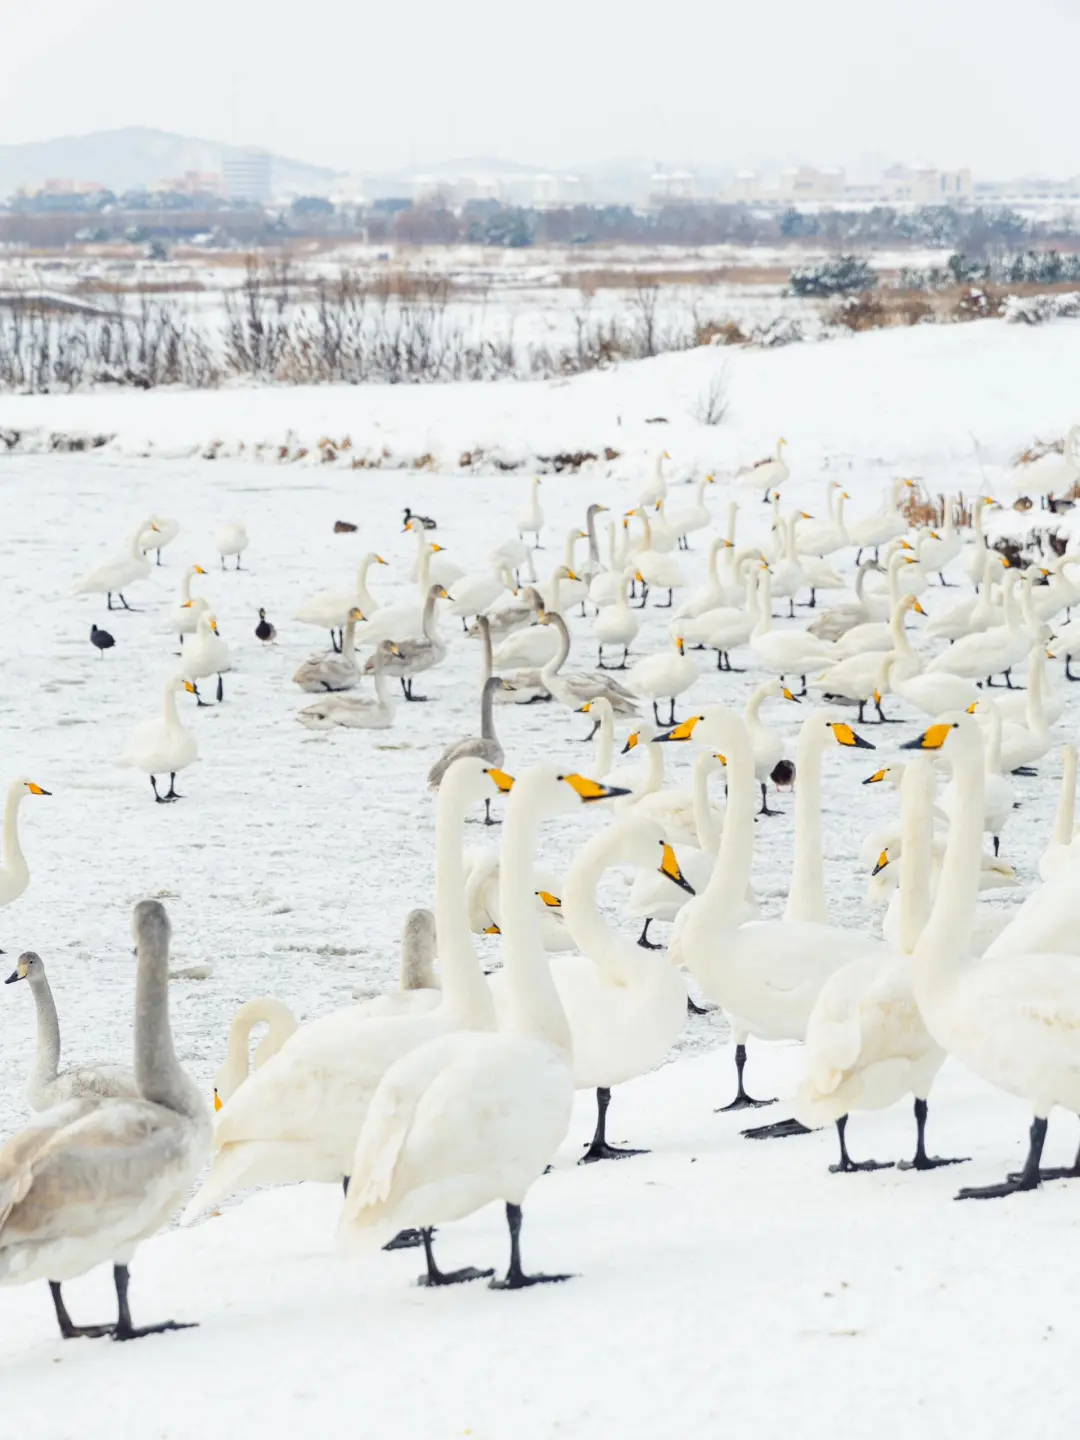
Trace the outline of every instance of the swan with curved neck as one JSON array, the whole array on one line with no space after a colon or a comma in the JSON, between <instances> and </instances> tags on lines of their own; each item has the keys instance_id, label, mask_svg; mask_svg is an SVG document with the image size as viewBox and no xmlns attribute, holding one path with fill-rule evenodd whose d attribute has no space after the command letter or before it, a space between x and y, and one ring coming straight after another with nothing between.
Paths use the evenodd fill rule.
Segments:
<instances>
[{"instance_id":1,"label":"swan with curved neck","mask_svg":"<svg viewBox=\"0 0 1080 1440\"><path fill-rule=\"evenodd\" d=\"M607 776L612 768L614 757L615 724L613 707L603 695L585 702L580 708L581 713L590 714L594 720L594 728L588 739L596 739L591 769L593 774L602 777Z\"/></svg>"},{"instance_id":2,"label":"swan with curved neck","mask_svg":"<svg viewBox=\"0 0 1080 1440\"><path fill-rule=\"evenodd\" d=\"M248 1078L250 1072L265 1064L297 1029L297 1022L288 1007L273 997L261 996L239 1005L230 1026L225 1058L214 1079L214 1110L219 1110ZM261 1023L268 1027L249 1057L250 1033Z\"/></svg>"},{"instance_id":3,"label":"swan with curved neck","mask_svg":"<svg viewBox=\"0 0 1080 1440\"><path fill-rule=\"evenodd\" d=\"M196 695L195 684L179 675L165 682L162 717L137 725L129 733L117 765L143 770L149 777L156 803L168 803L182 798L175 790L175 775L199 759L195 739L180 720L176 704L176 695L182 690ZM169 774L171 787L165 795L159 795L156 778L158 774Z\"/></svg>"},{"instance_id":4,"label":"swan with curved neck","mask_svg":"<svg viewBox=\"0 0 1080 1440\"><path fill-rule=\"evenodd\" d=\"M460 1029L489 1030L494 1026L494 1007L473 947L466 908L461 836L467 810L491 793L505 793L512 783L510 777L472 757L452 765L440 787L436 816L435 905L441 964L442 998L439 1007L427 1013L373 1018L354 1005L302 1026L265 1065L253 1073L218 1114L214 1140L216 1155L209 1174L186 1213L191 1216L224 1196L252 1185L305 1180L339 1181L348 1176L353 1150L374 1092L387 1069L404 1054L431 1039Z\"/></svg>"},{"instance_id":5,"label":"swan with curved neck","mask_svg":"<svg viewBox=\"0 0 1080 1440\"><path fill-rule=\"evenodd\" d=\"M800 782L796 803L796 858L789 907L793 918L738 925L735 920L750 880L755 803L753 751L744 721L735 713L716 707L705 711L691 733L695 742L726 755L728 778L728 804L717 862L705 892L684 908L668 949L671 959L688 967L707 996L728 1013L735 1037L738 1094L730 1109L761 1104L746 1093L743 1081L747 1038L802 1039L816 996L831 973L852 958L885 950L883 946L862 934L797 916L824 912L820 844L806 844L820 836L819 794L813 779L825 742L872 749L847 726L818 713L805 720L796 761Z\"/></svg>"},{"instance_id":6,"label":"swan with curved neck","mask_svg":"<svg viewBox=\"0 0 1080 1440\"><path fill-rule=\"evenodd\" d=\"M137 1098L83 1096L48 1110L27 1130L12 1136L0 1150L0 1192L5 1198L0 1225L0 1283L16 1284L48 1279L62 1337L110 1335L124 1341L185 1326L173 1321L135 1328L129 1309L129 1263L138 1245L171 1218L205 1161L210 1135L210 1114L198 1091L177 1061L168 1017L169 921L161 904L144 900L135 907L133 928L138 954L134 1030L134 1066ZM115 1325L79 1326L72 1323L62 1297L62 1284L103 1263L112 1263L119 1312Z\"/></svg>"},{"instance_id":7,"label":"swan with curved neck","mask_svg":"<svg viewBox=\"0 0 1080 1440\"><path fill-rule=\"evenodd\" d=\"M618 713L637 715L637 709L634 694L609 675L596 672L562 672L570 651L570 635L564 617L545 610L540 612L540 623L553 626L559 636L559 647L555 655L540 671L540 680L552 697L572 710L578 710L582 704L599 696L605 697Z\"/></svg>"},{"instance_id":8,"label":"swan with curved neck","mask_svg":"<svg viewBox=\"0 0 1080 1440\"><path fill-rule=\"evenodd\" d=\"M2 839L2 850L0 854L0 906L6 906L21 896L30 884L30 870L21 846L18 824L18 810L27 795L50 796L51 792L25 777L17 777L9 783L4 805Z\"/></svg>"},{"instance_id":9,"label":"swan with curved neck","mask_svg":"<svg viewBox=\"0 0 1080 1440\"><path fill-rule=\"evenodd\" d=\"M511 1241L510 1266L498 1288L513 1289L566 1276L527 1275L522 1268L519 1243L524 1197L566 1136L573 1108L572 1034L536 931L532 889L534 852L542 819L612 795L604 786L549 765L536 766L519 779L508 801L500 865L505 961L505 1005L497 1034L456 1034L424 1046L393 1067L382 1083L356 1144L353 1177L337 1233L346 1244L369 1244L404 1226L417 1226L424 1234L428 1268L425 1284L436 1285L479 1278L474 1269L444 1274L434 1264L430 1227L462 1218L495 1199L504 1200Z\"/></svg>"},{"instance_id":10,"label":"swan with curved neck","mask_svg":"<svg viewBox=\"0 0 1080 1440\"><path fill-rule=\"evenodd\" d=\"M1005 932L981 957L971 958L968 947L979 883L981 852L984 762L982 739L974 720L959 711L947 714L904 748L946 753L958 784L968 801L950 828L934 906L914 952L915 995L929 1032L943 1048L992 1085L1029 1102L1034 1115L1024 1169L1000 1184L962 1189L956 1198L997 1198L1038 1186L1047 1175L1080 1174L1076 1164L1064 1171L1041 1172L1040 1162L1050 1112L1056 1104L1080 1112L1080 956L1045 953L1032 946L1032 938L1016 930L1004 945Z\"/></svg>"}]
</instances>

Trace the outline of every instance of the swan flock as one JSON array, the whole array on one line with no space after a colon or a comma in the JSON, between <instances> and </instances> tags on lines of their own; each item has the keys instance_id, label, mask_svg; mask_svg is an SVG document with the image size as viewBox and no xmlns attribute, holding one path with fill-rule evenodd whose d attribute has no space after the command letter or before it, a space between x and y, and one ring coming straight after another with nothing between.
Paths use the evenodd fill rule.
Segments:
<instances>
[{"instance_id":1,"label":"swan flock","mask_svg":"<svg viewBox=\"0 0 1080 1440\"><path fill-rule=\"evenodd\" d=\"M353 1003L302 1016L273 992L275 968L219 1030L213 1084L196 1085L177 1055L169 1009L169 953L183 902L139 901L133 913L132 1053L60 1062L72 980L63 958L34 950L35 870L49 871L49 790L21 775L7 782L0 856L0 918L10 962L8 1028L37 1035L24 1091L31 1118L0 1146L0 1286L46 1281L61 1336L129 1340L187 1327L187 1320L134 1325L128 1287L138 1246L177 1215L200 1224L225 1200L256 1188L310 1181L340 1187L335 1244L359 1263L374 1249L420 1251L424 1288L486 1281L496 1291L573 1282L569 1271L533 1268L524 1218L541 1227L548 1168L638 1161L661 1136L629 1131L619 1089L661 1066L693 1025L731 1040L731 1090L703 1097L702 1126L742 1125L729 1117L774 1104L754 1063L766 1041L798 1045L801 1064L786 1118L747 1126L740 1138L786 1148L823 1126L835 1132L837 1175L903 1169L909 1182L967 1157L934 1153L935 1080L951 1059L1027 1107L1029 1127L1022 1166L957 1187L957 1199L999 1199L1080 1174L1041 1163L1054 1108L1080 1113L1080 928L1073 920L1080 840L1074 821L1076 750L1067 727L1073 605L1080 604L1080 531L1060 550L1047 538L1058 511L1030 511L1019 526L990 498L942 494L934 520L909 505L913 482L899 479L870 500L856 481L826 483L814 510L785 440L732 474L679 472L665 451L609 506L536 477L503 504L502 539L485 553L464 524L407 513L402 530L367 533L337 579L268 618L256 589L266 557L240 521L223 521L206 541L221 567L208 573L188 555L182 523L154 514L74 586L77 603L115 612L116 658L149 715L116 744L116 766L137 771L150 827L207 806L222 780L232 724L264 686L296 708L263 715L345 784L352 757L389 742L414 750L411 818L433 827L423 904L405 917L397 989L359 989ZM505 1263L445 1268L439 1234L495 1201L506 1219ZM62 1286L99 1265L112 1266L116 1316L75 1323ZM183 567L159 606L161 675L138 673L151 587L176 554ZM878 1110L910 1103L913 1139L905 1154L867 1158ZM342 863L362 863L382 905L395 900L394 859L377 833ZM1017 809L1045 816L1043 856L1031 874L1012 846ZM793 840L783 894L762 887L754 866L782 833ZM826 882L842 866L866 889L866 914L837 905ZM1050 497L1072 459L1032 474L1032 493ZM591 1134L575 1130L575 1092L589 1094ZM722 529L709 504L725 477L732 490ZM876 823L851 835L852 804ZM302 626L330 637L312 654ZM613 904L609 871L629 882Z\"/></svg>"}]
</instances>

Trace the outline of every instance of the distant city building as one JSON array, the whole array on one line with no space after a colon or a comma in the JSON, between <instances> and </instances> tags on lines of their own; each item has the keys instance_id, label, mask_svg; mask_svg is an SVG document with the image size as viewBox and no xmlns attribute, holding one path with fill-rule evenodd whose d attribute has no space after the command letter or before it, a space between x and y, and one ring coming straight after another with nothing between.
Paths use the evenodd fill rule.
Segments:
<instances>
[{"instance_id":1,"label":"distant city building","mask_svg":"<svg viewBox=\"0 0 1080 1440\"><path fill-rule=\"evenodd\" d=\"M667 203L693 201L697 196L697 184L695 174L688 170L665 171L659 170L651 175L649 182L649 200L652 205L661 205Z\"/></svg>"},{"instance_id":2,"label":"distant city building","mask_svg":"<svg viewBox=\"0 0 1080 1440\"><path fill-rule=\"evenodd\" d=\"M908 203L918 205L948 204L971 199L974 193L972 173L968 168L945 170L930 166L906 167L898 164L886 170L881 179L881 188L886 198L896 203Z\"/></svg>"},{"instance_id":3,"label":"distant city building","mask_svg":"<svg viewBox=\"0 0 1080 1440\"><path fill-rule=\"evenodd\" d=\"M820 169L808 166L801 166L783 171L780 178L780 196L792 202L804 201L817 202L836 199L843 196L845 189L845 177L842 169Z\"/></svg>"},{"instance_id":4,"label":"distant city building","mask_svg":"<svg viewBox=\"0 0 1080 1440\"><path fill-rule=\"evenodd\" d=\"M271 200L272 186L272 157L265 151L250 149L227 151L223 163L223 177L225 193L228 199L260 204L266 204Z\"/></svg>"},{"instance_id":5,"label":"distant city building","mask_svg":"<svg viewBox=\"0 0 1080 1440\"><path fill-rule=\"evenodd\" d=\"M153 186L154 190L171 192L188 195L222 195L224 190L223 175L213 172L186 171L182 177L163 181Z\"/></svg>"}]
</instances>

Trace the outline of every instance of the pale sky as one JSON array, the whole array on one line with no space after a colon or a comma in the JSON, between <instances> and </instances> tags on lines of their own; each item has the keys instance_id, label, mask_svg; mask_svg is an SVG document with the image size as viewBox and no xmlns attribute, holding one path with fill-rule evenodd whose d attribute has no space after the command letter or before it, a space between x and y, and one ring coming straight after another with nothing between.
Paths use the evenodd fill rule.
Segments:
<instances>
[{"instance_id":1,"label":"pale sky","mask_svg":"<svg viewBox=\"0 0 1080 1440\"><path fill-rule=\"evenodd\" d=\"M770 156L849 166L868 151L902 160L971 166L981 175L1080 174L1076 76L1080 73L1080 0L686 0L550 0L518 6L507 0L366 0L185 0L165 5L149 0L0 0L0 144L130 125L147 125L237 144L261 145L296 158L364 172L483 153L563 168L622 155L702 167Z\"/></svg>"}]
</instances>

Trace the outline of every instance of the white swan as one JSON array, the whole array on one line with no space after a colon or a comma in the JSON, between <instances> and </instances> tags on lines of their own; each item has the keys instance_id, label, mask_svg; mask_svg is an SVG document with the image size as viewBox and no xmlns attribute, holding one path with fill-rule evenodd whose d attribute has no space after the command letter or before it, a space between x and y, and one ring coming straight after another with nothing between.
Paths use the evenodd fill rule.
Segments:
<instances>
[{"instance_id":1,"label":"white swan","mask_svg":"<svg viewBox=\"0 0 1080 1440\"><path fill-rule=\"evenodd\" d=\"M519 538L523 540L526 534L532 535L535 548L540 548L540 537L544 522L544 515L540 503L539 491L541 484L541 477L534 477L529 490L527 499L518 512L516 524Z\"/></svg>"},{"instance_id":2,"label":"white swan","mask_svg":"<svg viewBox=\"0 0 1080 1440\"><path fill-rule=\"evenodd\" d=\"M175 776L199 758L195 740L179 718L176 705L176 694L182 690L195 694L195 686L180 675L169 679L164 687L163 714L160 718L141 723L129 732L118 762L120 766L142 770L150 779L155 799L159 803L167 803L182 798L175 790ZM156 778L158 774L169 774L170 790L163 796L158 793Z\"/></svg>"},{"instance_id":3,"label":"white swan","mask_svg":"<svg viewBox=\"0 0 1080 1440\"><path fill-rule=\"evenodd\" d=\"M504 1200L512 1245L509 1269L499 1288L513 1289L566 1276L525 1274L521 1265L519 1242L524 1197L567 1135L573 1103L572 1043L569 1024L535 933L531 888L533 852L541 818L611 794L604 787L549 766L537 766L520 779L508 802L501 864L507 977L512 1002L505 1028L494 1034L458 1033L425 1045L387 1071L358 1140L353 1165L354 1181L342 1212L338 1237L349 1244L377 1241L407 1225L422 1228L428 1264L426 1283L433 1286L478 1277L472 1269L445 1275L437 1270L431 1246L431 1226L460 1219L496 1199Z\"/></svg>"},{"instance_id":4,"label":"white swan","mask_svg":"<svg viewBox=\"0 0 1080 1440\"><path fill-rule=\"evenodd\" d=\"M493 695L504 686L500 676L490 675L482 684L480 734L463 737L451 743L429 769L427 777L428 789L437 790L452 765L463 756L473 756L498 769L505 763L505 752L495 730L493 714ZM490 813L490 798L485 803L485 824L493 824Z\"/></svg>"},{"instance_id":5,"label":"white swan","mask_svg":"<svg viewBox=\"0 0 1080 1440\"><path fill-rule=\"evenodd\" d=\"M718 564L720 551L729 549L732 543L723 537L716 537L710 544L707 559L707 581L690 594L675 611L673 617L675 621L698 617L705 612L728 605L728 593L725 585L721 583Z\"/></svg>"},{"instance_id":6,"label":"white swan","mask_svg":"<svg viewBox=\"0 0 1080 1440\"><path fill-rule=\"evenodd\" d=\"M231 654L228 646L220 637L215 616L204 611L198 618L195 639L185 650L181 658L180 675L193 682L217 674L216 698L219 704L223 699L223 674L231 669ZM206 706L195 685L195 692L198 705Z\"/></svg>"},{"instance_id":7,"label":"white swan","mask_svg":"<svg viewBox=\"0 0 1080 1440\"><path fill-rule=\"evenodd\" d=\"M890 654L885 670L885 689L930 717L934 717L949 709L967 709L979 696L980 692L974 682L961 677L943 673L904 674L907 667L902 664L899 657L894 658Z\"/></svg>"},{"instance_id":8,"label":"white swan","mask_svg":"<svg viewBox=\"0 0 1080 1440\"><path fill-rule=\"evenodd\" d=\"M743 720L732 712L715 707L707 711L693 734L696 742L726 755L728 779L728 804L717 862L706 890L682 910L669 944L669 959L688 967L706 995L728 1013L736 1041L737 1097L726 1110L759 1105L743 1088L747 1038L802 1039L815 999L829 975L849 960L885 950L866 935L825 924L820 825L820 754L825 743L832 739L846 746L872 748L845 725L818 713L805 720L797 749L796 862L784 920L738 924L736 919L750 879L755 801L753 751Z\"/></svg>"},{"instance_id":9,"label":"white swan","mask_svg":"<svg viewBox=\"0 0 1080 1440\"><path fill-rule=\"evenodd\" d=\"M507 592L515 592L514 578L504 563L498 561L486 571L464 575L447 587L449 602L447 613L461 619L463 630L468 630L467 619L485 612L501 597Z\"/></svg>"},{"instance_id":10,"label":"white swan","mask_svg":"<svg viewBox=\"0 0 1080 1440\"><path fill-rule=\"evenodd\" d=\"M963 540L955 525L955 503L952 496L944 496L943 500L944 510L944 525L941 534L934 533L924 545L920 557L920 562L928 572L937 573L942 585L947 585L943 573L953 561L958 558L963 548Z\"/></svg>"},{"instance_id":11,"label":"white swan","mask_svg":"<svg viewBox=\"0 0 1080 1440\"><path fill-rule=\"evenodd\" d=\"M985 769L983 793L983 827L985 832L991 835L995 857L999 855L1001 834L1014 811L1015 789L1011 776L1002 773L1002 723L1000 713L992 697L984 696L970 704L969 713L974 713L976 706L989 712L989 732L985 745ZM943 791L938 802L940 808L947 816L951 825L955 823L960 810L971 803L971 799L961 791L954 775Z\"/></svg>"},{"instance_id":12,"label":"white swan","mask_svg":"<svg viewBox=\"0 0 1080 1440\"><path fill-rule=\"evenodd\" d=\"M652 505L666 498L668 489L664 469L664 462L671 459L667 449L656 453L652 458L647 476L638 495L637 503L641 506Z\"/></svg>"},{"instance_id":13,"label":"white swan","mask_svg":"<svg viewBox=\"0 0 1080 1440\"><path fill-rule=\"evenodd\" d=\"M146 900L135 907L134 930L138 951L134 1031L134 1066L139 1099L82 1096L46 1111L0 1149L0 1285L48 1280L62 1337L106 1335L122 1340L184 1327L172 1321L134 1328L128 1303L129 1265L137 1246L170 1218L190 1187L206 1157L210 1132L209 1113L197 1090L176 1059L168 1017L169 921L160 903ZM62 1299L62 1284L103 1263L112 1263L119 1310L116 1325L75 1326Z\"/></svg>"},{"instance_id":14,"label":"white swan","mask_svg":"<svg viewBox=\"0 0 1080 1440\"><path fill-rule=\"evenodd\" d=\"M213 1098L215 1112L222 1108L248 1078L250 1073L265 1064L297 1029L297 1023L289 1008L273 997L261 996L241 1004L234 1014L228 1034L225 1057L214 1078ZM267 1025L267 1031L258 1041L249 1057L249 1043L252 1030L261 1023Z\"/></svg>"},{"instance_id":15,"label":"white swan","mask_svg":"<svg viewBox=\"0 0 1080 1440\"><path fill-rule=\"evenodd\" d=\"M1055 495L1062 495L1080 479L1080 460L1077 453L1077 447L1080 442L1080 425L1073 425L1066 434L1061 455L1051 451L1026 464L1020 464L1012 474L1018 492L1046 499Z\"/></svg>"},{"instance_id":16,"label":"white swan","mask_svg":"<svg viewBox=\"0 0 1080 1440\"><path fill-rule=\"evenodd\" d=\"M607 827L588 840L571 863L563 892L566 923L581 953L560 955L550 960L550 970L571 1030L575 1089L596 1089L598 1114L595 1133L582 1158L584 1162L612 1159L643 1152L612 1148L606 1139L606 1120L611 1088L655 1068L664 1060L686 1021L686 992L675 968L619 935L604 922L597 909L597 889L604 872L614 863L626 862L642 868L668 867L665 873L676 886L686 884L658 823L647 818L629 817ZM506 971L490 978L501 1026L511 1017L513 1000Z\"/></svg>"},{"instance_id":17,"label":"white swan","mask_svg":"<svg viewBox=\"0 0 1080 1440\"><path fill-rule=\"evenodd\" d=\"M783 458L783 452L788 443L782 436L777 442L774 455L760 460L736 472L738 478L746 485L762 492L762 499L767 501L771 490L776 489L788 479L790 474L789 468Z\"/></svg>"},{"instance_id":18,"label":"white swan","mask_svg":"<svg viewBox=\"0 0 1080 1440\"><path fill-rule=\"evenodd\" d=\"M942 875L931 915L914 952L915 996L927 1027L939 1045L990 1084L1029 1102L1034 1113L1028 1155L1021 1172L1000 1184L962 1189L956 1198L996 1198L1036 1187L1047 1174L1080 1174L1075 1165L1064 1172L1040 1172L1040 1162L1050 1111L1058 1104L1075 1113L1080 1110L1080 956L1041 952L1023 927L1008 927L982 957L970 958L967 944L977 891L980 864L984 765L981 737L973 719L955 711L934 724L906 747L947 752L960 788L969 799L949 833Z\"/></svg>"},{"instance_id":19,"label":"white swan","mask_svg":"<svg viewBox=\"0 0 1080 1440\"><path fill-rule=\"evenodd\" d=\"M696 683L700 675L697 665L686 653L683 637L677 634L672 640L673 649L642 658L632 666L627 675L627 685L630 690L651 700L656 724L675 725L675 701ZM669 699L669 715L666 722L661 722L657 703L664 698Z\"/></svg>"},{"instance_id":20,"label":"white swan","mask_svg":"<svg viewBox=\"0 0 1080 1440\"><path fill-rule=\"evenodd\" d=\"M107 594L107 609L113 610L112 597L116 593L124 610L131 610L123 594L123 590L137 581L146 579L150 575L151 565L145 558L141 541L146 531L156 529L153 520L147 520L132 533L125 552L86 574L74 585L74 593Z\"/></svg>"},{"instance_id":21,"label":"white swan","mask_svg":"<svg viewBox=\"0 0 1080 1440\"><path fill-rule=\"evenodd\" d=\"M428 1040L455 1029L490 1029L494 1024L494 1006L473 949L465 911L461 830L468 808L491 793L506 793L512 782L509 776L468 758L455 764L440 788L436 817L435 911L441 963L442 1004L427 1014L380 1018L367 1016L353 1006L303 1025L267 1063L252 1075L218 1114L214 1137L215 1159L205 1182L184 1213L189 1218L228 1194L253 1185L307 1180L334 1181L349 1176L356 1139L379 1081L395 1060Z\"/></svg>"},{"instance_id":22,"label":"white swan","mask_svg":"<svg viewBox=\"0 0 1080 1440\"><path fill-rule=\"evenodd\" d=\"M301 623L330 630L332 646L335 651L341 650L342 640L334 631L341 631L348 621L350 611L355 607L361 611L363 617L372 617L379 609L379 604L368 588L367 577L372 564L387 565L386 560L376 552L368 552L362 559L356 575L355 588L351 591L324 591L313 597L298 610L294 618Z\"/></svg>"},{"instance_id":23,"label":"white swan","mask_svg":"<svg viewBox=\"0 0 1080 1440\"><path fill-rule=\"evenodd\" d=\"M465 572L459 565L447 558L446 547L434 542L429 542L425 528L418 517L413 517L405 526L405 532L414 534L417 541L416 553L408 572L408 578L419 585L422 599L430 583L437 583L448 586L463 576Z\"/></svg>"},{"instance_id":24,"label":"white swan","mask_svg":"<svg viewBox=\"0 0 1080 1440\"><path fill-rule=\"evenodd\" d=\"M777 767L784 759L785 740L781 735L763 722L760 717L760 711L766 699L779 695L791 703L800 703L793 693L777 678L762 683L751 693L744 711L744 719L754 752L755 776L761 789L761 807L758 813L762 815L777 814L767 806L767 784L773 777Z\"/></svg>"},{"instance_id":25,"label":"white swan","mask_svg":"<svg viewBox=\"0 0 1080 1440\"><path fill-rule=\"evenodd\" d=\"M709 527L712 522L712 515L705 501L706 486L716 483L714 474L708 473L697 482L694 502L689 506L676 508L667 513L666 517L669 528L676 537L677 547L683 550L689 550L688 536Z\"/></svg>"},{"instance_id":26,"label":"white swan","mask_svg":"<svg viewBox=\"0 0 1080 1440\"><path fill-rule=\"evenodd\" d=\"M635 572L627 571L619 575L615 602L598 610L593 622L593 629L598 645L598 667L603 668L627 669L629 661L629 648L637 638L641 624L641 616L628 605L627 592L629 578ZM603 653L605 644L623 648L622 660L617 665L605 667Z\"/></svg>"},{"instance_id":27,"label":"white swan","mask_svg":"<svg viewBox=\"0 0 1080 1440\"><path fill-rule=\"evenodd\" d=\"M751 656L757 665L784 678L788 675L799 675L803 681L803 694L806 689L805 681L808 673L832 662L836 655L835 648L802 630L777 631L773 629L771 576L767 568L760 575L760 616L750 636Z\"/></svg>"},{"instance_id":28,"label":"white swan","mask_svg":"<svg viewBox=\"0 0 1080 1440\"><path fill-rule=\"evenodd\" d=\"M868 574L881 570L872 560L857 566L855 585L855 599L831 607L816 618L807 628L809 633L826 642L837 642L850 631L874 619L865 597L865 587ZM886 610L886 621L891 613L891 608Z\"/></svg>"},{"instance_id":29,"label":"white swan","mask_svg":"<svg viewBox=\"0 0 1080 1440\"><path fill-rule=\"evenodd\" d=\"M747 555L743 566L745 594L744 606L720 606L685 621L672 621L672 627L677 626L685 639L717 651L717 670L733 672L729 651L748 642L761 617L758 599L759 591L759 578L763 564L753 555Z\"/></svg>"},{"instance_id":30,"label":"white swan","mask_svg":"<svg viewBox=\"0 0 1080 1440\"><path fill-rule=\"evenodd\" d=\"M559 635L560 645L555 657L539 670L539 681L555 700L573 710L578 710L582 704L599 696L605 697L618 713L637 715L636 696L625 686L605 672L564 672L563 668L570 653L570 637L568 628L562 616L548 611L540 611L540 623L553 626ZM517 676L504 677L513 690L520 684Z\"/></svg>"},{"instance_id":31,"label":"white swan","mask_svg":"<svg viewBox=\"0 0 1080 1440\"><path fill-rule=\"evenodd\" d=\"M978 633L970 633L959 638L944 651L929 661L925 668L926 674L947 673L973 680L981 680L1003 672L1008 680L1008 671L1027 656L1032 646L1032 636L1021 623L1016 604L1017 574L1010 571L1005 580L1003 595L1003 623ZM1020 582L1029 587L1035 582L1033 572Z\"/></svg>"},{"instance_id":32,"label":"white swan","mask_svg":"<svg viewBox=\"0 0 1080 1440\"><path fill-rule=\"evenodd\" d=\"M180 598L172 612L169 627L172 633L178 634L182 646L185 636L196 632L199 615L208 609L209 601L203 596L191 597L191 581L197 575L206 575L205 569L194 563L185 570L181 579Z\"/></svg>"},{"instance_id":33,"label":"white swan","mask_svg":"<svg viewBox=\"0 0 1080 1440\"><path fill-rule=\"evenodd\" d=\"M798 553L814 557L823 558L847 547L851 543L844 520L844 507L850 497L838 481L829 481L826 488L828 517L807 522L799 527L797 538Z\"/></svg>"},{"instance_id":34,"label":"white swan","mask_svg":"<svg viewBox=\"0 0 1080 1440\"><path fill-rule=\"evenodd\" d=\"M914 488L914 482L909 479L898 478L894 480L878 512L848 523L847 527L849 544L858 548L854 563L859 566L863 549L874 547L876 562L880 547L905 535L908 528L908 521L900 509L905 489Z\"/></svg>"},{"instance_id":35,"label":"white swan","mask_svg":"<svg viewBox=\"0 0 1080 1440\"><path fill-rule=\"evenodd\" d=\"M357 624L364 621L365 617L358 605L353 605L346 613L345 626L340 645L329 652L312 655L294 673L291 682L307 693L338 692L353 688L360 682L361 674L356 658L355 635Z\"/></svg>"},{"instance_id":36,"label":"white swan","mask_svg":"<svg viewBox=\"0 0 1080 1440\"><path fill-rule=\"evenodd\" d=\"M854 959L832 974L820 990L806 1026L803 1075L793 1106L798 1120L810 1128L831 1122L837 1126L841 1159L829 1169L835 1173L888 1168L873 1160L852 1162L845 1145L848 1112L885 1109L910 1092L914 1095L917 1136L915 1157L899 1167L926 1170L957 1162L927 1155L925 1144L928 1093L946 1055L926 1029L915 999L911 956L929 912L929 880L933 774L929 761L920 761L907 766L902 787L904 841L900 895L901 925L899 952Z\"/></svg>"},{"instance_id":37,"label":"white swan","mask_svg":"<svg viewBox=\"0 0 1080 1440\"><path fill-rule=\"evenodd\" d=\"M241 570L240 557L248 547L250 542L245 526L238 521L223 522L215 531L215 546L221 560L221 567L224 571L226 557L236 555L236 570Z\"/></svg>"},{"instance_id":38,"label":"white swan","mask_svg":"<svg viewBox=\"0 0 1080 1440\"><path fill-rule=\"evenodd\" d=\"M152 515L151 520L151 527L143 532L142 539L143 553L156 552L156 565L161 565L161 550L175 539L180 532L180 524L175 518Z\"/></svg>"},{"instance_id":39,"label":"white swan","mask_svg":"<svg viewBox=\"0 0 1080 1440\"><path fill-rule=\"evenodd\" d=\"M21 896L29 885L30 873L28 864L21 846L18 828L18 808L27 795L50 796L51 793L25 777L18 777L10 782L6 793L3 818L2 847L0 854L0 906L6 906Z\"/></svg>"},{"instance_id":40,"label":"white swan","mask_svg":"<svg viewBox=\"0 0 1080 1440\"><path fill-rule=\"evenodd\" d=\"M337 694L328 694L314 704L301 708L296 719L307 728L317 730L340 728L390 728L394 722L396 711L396 699L387 686L385 673L388 659L392 658L393 641L382 641L369 662L374 682L374 696L349 696Z\"/></svg>"},{"instance_id":41,"label":"white swan","mask_svg":"<svg viewBox=\"0 0 1080 1440\"><path fill-rule=\"evenodd\" d=\"M665 605L658 608L667 608L673 606L673 593L676 588L683 588L686 583L684 572L673 554L652 548L652 525L646 510L641 506L627 512L627 516L636 516L641 519L643 530L643 548L637 552L633 559L637 575L644 588L642 602L644 608L648 588L667 589L669 598Z\"/></svg>"},{"instance_id":42,"label":"white swan","mask_svg":"<svg viewBox=\"0 0 1080 1440\"><path fill-rule=\"evenodd\" d=\"M112 1065L85 1065L59 1072L61 1043L57 1011L41 957L35 952L24 952L19 958L15 969L4 983L11 984L28 979L35 1006L37 1027L35 1060L25 1087L25 1097L31 1110L42 1111L69 1100L88 1095L132 1097L138 1094L133 1071L127 1067Z\"/></svg>"}]
</instances>

